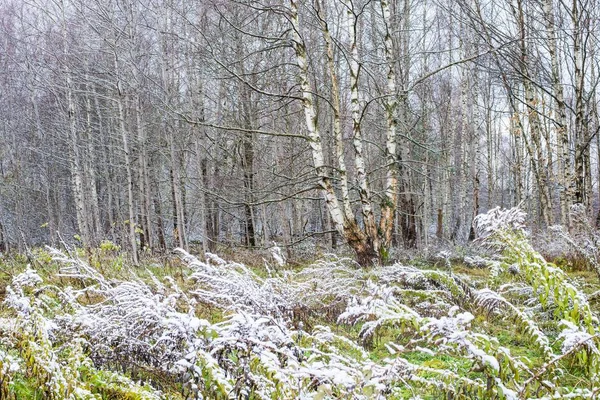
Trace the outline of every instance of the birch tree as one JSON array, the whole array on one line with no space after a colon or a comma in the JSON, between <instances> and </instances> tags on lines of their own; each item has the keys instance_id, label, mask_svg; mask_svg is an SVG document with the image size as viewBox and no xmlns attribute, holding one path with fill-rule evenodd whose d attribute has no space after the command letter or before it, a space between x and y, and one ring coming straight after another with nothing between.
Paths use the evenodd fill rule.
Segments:
<instances>
[{"instance_id":1,"label":"birch tree","mask_svg":"<svg viewBox=\"0 0 600 400\"><path fill-rule=\"evenodd\" d=\"M383 0L380 4L385 31L385 58L388 65L387 88L385 105L387 128L385 147L386 163L386 180L379 225L376 221L373 198L368 180L363 150L364 142L362 135L360 90L359 83L361 66L358 49L357 30L359 10L351 1L344 1L347 42L350 102L352 121L352 137L353 157L360 202L362 228L351 210L344 156L344 148L340 130L339 110L337 76L332 64L333 45L327 23L322 11L320 16L322 33L326 44L326 51L333 96L334 129L338 167L340 175L341 205L331 179L327 174L321 133L317 124L317 118L309 75L307 50L303 39L297 1L290 0L290 15L294 36L292 40L299 72L299 78L307 131L315 170L319 178L319 185L326 199L326 203L334 226L355 252L359 263L364 266L380 261L386 261L391 242L398 186L396 156L396 121L395 78L392 42L389 24L391 15L388 2ZM317 9L323 10L323 5L316 3Z\"/></svg>"}]
</instances>

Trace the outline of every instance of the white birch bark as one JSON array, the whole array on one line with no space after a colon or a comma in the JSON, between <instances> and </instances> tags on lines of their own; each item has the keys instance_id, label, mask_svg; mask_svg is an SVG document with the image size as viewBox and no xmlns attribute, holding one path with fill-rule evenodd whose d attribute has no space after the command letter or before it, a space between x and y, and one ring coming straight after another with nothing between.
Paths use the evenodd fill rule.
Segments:
<instances>
[{"instance_id":1,"label":"white birch bark","mask_svg":"<svg viewBox=\"0 0 600 400\"><path fill-rule=\"evenodd\" d=\"M327 68L331 84L331 100L333 115L333 128L335 143L335 148L340 189L341 193L344 215L347 220L352 220L354 216L351 208L348 184L347 169L345 159L345 153L340 115L340 92L334 57L334 47L327 21L326 8L326 4L321 3L318 10L321 27L326 46L327 62Z\"/></svg>"},{"instance_id":2,"label":"white birch bark","mask_svg":"<svg viewBox=\"0 0 600 400\"><path fill-rule=\"evenodd\" d=\"M88 201L91 209L91 213L89 226L91 231L91 240L96 245L102 234L102 228L100 214L100 209L98 199L98 193L96 185L97 180L95 151L93 138L94 138L92 123L92 115L93 113L91 99L91 89L89 84L87 88L88 93L86 93L86 123L87 147L86 168ZM87 76L85 80L90 80Z\"/></svg>"},{"instance_id":3,"label":"white birch bark","mask_svg":"<svg viewBox=\"0 0 600 400\"><path fill-rule=\"evenodd\" d=\"M573 28L573 45L575 92L575 124L574 128L575 144L575 175L574 202L584 204L586 200L585 191L585 182L584 153L586 144L586 140L584 132L584 79L583 68L582 37L579 4L579 0L572 0L571 21Z\"/></svg>"},{"instance_id":4,"label":"white birch bark","mask_svg":"<svg viewBox=\"0 0 600 400\"><path fill-rule=\"evenodd\" d=\"M368 237L372 240L376 251L379 251L379 240L371 200L371 196L368 183L363 152L363 141L361 129L361 117L360 100L359 81L360 67L358 49L356 24L357 20L351 0L345 0L344 2L347 9L346 27L350 42L349 45L349 66L350 78L351 110L353 125L352 131L353 135L352 141L354 149L354 160L364 225Z\"/></svg>"},{"instance_id":5,"label":"white birch bark","mask_svg":"<svg viewBox=\"0 0 600 400\"><path fill-rule=\"evenodd\" d=\"M382 0L380 2L382 11L385 35L384 39L385 49L385 58L388 65L387 82L387 88L385 105L386 121L387 122L385 155L386 159L386 179L384 197L381 209L379 229L383 237L383 241L382 245L388 248L391 244L396 207L398 195L398 175L396 154L397 150L396 127L397 129L397 111L398 105L397 98L395 65L393 43L391 32L391 14L390 5L388 0Z\"/></svg>"},{"instance_id":6,"label":"white birch bark","mask_svg":"<svg viewBox=\"0 0 600 400\"><path fill-rule=\"evenodd\" d=\"M300 34L300 27L298 15L298 5L296 0L290 0L291 10L291 20L294 33L293 44L296 55L296 61L299 68L299 77L302 94L302 102L313 163L321 190L324 193L331 220L336 229L345 239L348 244L353 248L357 255L358 262L364 266L372 264L374 259L378 256L374 248L373 238L361 230L354 217L347 219L340 205L331 181L327 174L325 165L323 148L320 133L318 129L316 115L308 74L308 66L306 48Z\"/></svg>"},{"instance_id":7,"label":"white birch bark","mask_svg":"<svg viewBox=\"0 0 600 400\"><path fill-rule=\"evenodd\" d=\"M528 151L531 157L531 161L539 191L539 198L542 217L546 226L549 226L552 222L552 215L551 200L548 185L548 176L546 172L547 162L542 147L541 139L542 135L542 127L538 110L539 104L539 99L534 89L529 76L528 61L528 54L529 50L526 43L525 19L524 14L522 0L517 0L517 9L513 8L513 12L517 21L519 30L521 58L520 60L521 68L522 82L525 94L525 104L527 108L527 114L531 139L533 143L532 149L528 144Z\"/></svg>"},{"instance_id":8,"label":"white birch bark","mask_svg":"<svg viewBox=\"0 0 600 400\"><path fill-rule=\"evenodd\" d=\"M557 44L553 0L544 0L544 9L547 37L547 43L551 64L552 86L554 97L554 118L556 126L558 166L557 174L560 187L560 220L563 225L570 226L570 216L569 209L572 202L572 195L571 191L572 185L571 163L569 151L569 140L567 128L567 123L566 104L564 98L564 92L560 76L561 76L557 51Z\"/></svg>"},{"instance_id":9,"label":"white birch bark","mask_svg":"<svg viewBox=\"0 0 600 400\"><path fill-rule=\"evenodd\" d=\"M300 71L299 76L303 102L302 103L305 115L305 119L314 167L319 178L319 184L325 195L328 208L335 226L340 233L345 236L344 227L344 217L330 180L326 173L324 161L324 156L320 133L319 133L316 121L316 114L313 101L311 88L308 77L308 66L306 49L300 34L297 0L290 0L291 10L291 20L294 32L293 43L296 55L296 61Z\"/></svg>"}]
</instances>

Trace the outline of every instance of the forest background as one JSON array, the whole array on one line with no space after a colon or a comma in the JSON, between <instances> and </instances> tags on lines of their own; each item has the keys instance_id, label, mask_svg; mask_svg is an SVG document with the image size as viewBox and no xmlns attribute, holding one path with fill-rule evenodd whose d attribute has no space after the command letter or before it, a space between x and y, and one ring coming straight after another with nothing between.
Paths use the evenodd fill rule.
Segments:
<instances>
[{"instance_id":1,"label":"forest background","mask_svg":"<svg viewBox=\"0 0 600 400\"><path fill-rule=\"evenodd\" d=\"M473 238L472 217L496 206L519 206L528 213L533 231L557 224L571 226L569 208L580 202L591 218L598 213L600 149L598 103L598 6L594 0L552 1L504 0L388 1L145 1L0 1L0 251L25 250L26 246L57 243L61 237L84 247L95 247L106 239L128 251L136 264L141 252L161 252L176 247L213 250L219 245L267 248L275 241L289 249L311 238L326 252L348 242L362 265L388 260L394 248L422 248L441 243L464 243Z\"/></svg>"}]
</instances>

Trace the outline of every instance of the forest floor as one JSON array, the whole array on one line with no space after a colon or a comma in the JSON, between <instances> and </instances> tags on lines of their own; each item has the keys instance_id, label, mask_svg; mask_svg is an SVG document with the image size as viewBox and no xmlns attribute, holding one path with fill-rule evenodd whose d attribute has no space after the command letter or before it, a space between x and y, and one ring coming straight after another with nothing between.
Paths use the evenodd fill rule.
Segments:
<instances>
[{"instance_id":1,"label":"forest floor","mask_svg":"<svg viewBox=\"0 0 600 400\"><path fill-rule=\"evenodd\" d=\"M202 261L184 252L162 259L147 258L140 267L129 266L124 254L106 248L87 253L71 249L70 254L51 249L37 249L28 256L5 256L0 262L0 399L169 399L188 398L313 399L562 398L596 398L600 390L600 353L598 349L600 281L593 268L570 270L568 264L559 267L544 260L521 234L504 232L494 239L502 244L484 258L452 259L449 254L441 254L438 261L415 259L410 263L360 270L351 260L330 255L302 266L289 267L277 252L267 261L231 262L209 253Z\"/></svg>"}]
</instances>

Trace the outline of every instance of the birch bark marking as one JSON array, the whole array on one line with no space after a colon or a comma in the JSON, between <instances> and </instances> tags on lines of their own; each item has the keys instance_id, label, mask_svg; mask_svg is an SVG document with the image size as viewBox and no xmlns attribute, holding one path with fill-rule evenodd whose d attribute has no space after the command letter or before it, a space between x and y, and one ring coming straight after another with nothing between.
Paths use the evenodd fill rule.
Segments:
<instances>
[{"instance_id":1,"label":"birch bark marking","mask_svg":"<svg viewBox=\"0 0 600 400\"><path fill-rule=\"evenodd\" d=\"M338 171L343 208L344 215L345 219L350 220L354 218L351 207L348 186L347 171L344 154L344 147L340 116L340 96L338 79L335 67L334 52L333 43L327 21L326 4L317 2L317 12L320 22L326 46L328 72L331 82L331 100L333 112L333 126L336 156L338 165Z\"/></svg>"},{"instance_id":2,"label":"birch bark marking","mask_svg":"<svg viewBox=\"0 0 600 400\"><path fill-rule=\"evenodd\" d=\"M566 105L564 99L563 87L561 82L559 65L557 53L556 34L553 0L545 0L544 5L544 11L546 23L548 49L551 61L551 71L555 105L554 110L556 124L558 167L558 178L560 186L560 219L562 225L570 226L570 217L569 208L572 201L572 195L571 191L572 185L571 166L569 150L569 140L567 128Z\"/></svg>"},{"instance_id":3,"label":"birch bark marking","mask_svg":"<svg viewBox=\"0 0 600 400\"><path fill-rule=\"evenodd\" d=\"M582 45L580 15L578 5L578 0L573 0L571 15L573 27L573 40L575 92L575 180L575 191L574 195L576 203L585 203L585 182L584 153L586 145L586 139L584 133L584 101L583 96L584 86L583 63Z\"/></svg>"},{"instance_id":4,"label":"birch bark marking","mask_svg":"<svg viewBox=\"0 0 600 400\"><path fill-rule=\"evenodd\" d=\"M520 204L523 199L523 194L524 190L523 185L523 175L522 170L524 158L523 154L522 133L520 119L520 117L517 112L514 112L510 119L510 134L514 141L514 166L511 171L514 171L514 189L515 193L514 200L514 204Z\"/></svg>"},{"instance_id":5,"label":"birch bark marking","mask_svg":"<svg viewBox=\"0 0 600 400\"><path fill-rule=\"evenodd\" d=\"M594 105L591 109L592 132L597 132L600 128L600 116L598 112L598 108ZM596 140L597 174L597 178L600 182L600 136L597 134L595 134ZM591 104L597 104L597 98L596 87L594 87L591 92ZM595 48L596 44L594 39L591 46L592 50L590 55L590 59L595 60ZM590 69L591 76L596 76L595 62L591 62ZM600 209L597 214L595 223L597 228L600 226ZM598 185L599 189L598 192L598 196L600 196L600 185ZM591 198L592 193L590 193ZM591 169L590 172L591 175Z\"/></svg>"},{"instance_id":6,"label":"birch bark marking","mask_svg":"<svg viewBox=\"0 0 600 400\"><path fill-rule=\"evenodd\" d=\"M326 197L326 202L333 221L336 228L341 234L345 236L344 227L344 218L340 208L339 203L330 180L327 176L325 170L323 151L321 140L316 121L316 113L314 107L308 75L308 67L306 49L300 34L297 0L290 0L291 10L291 20L294 32L293 45L296 55L296 59L300 72L300 86L302 93L302 100L312 157L315 169L319 178L319 185L324 192Z\"/></svg>"},{"instance_id":7,"label":"birch bark marking","mask_svg":"<svg viewBox=\"0 0 600 400\"><path fill-rule=\"evenodd\" d=\"M346 24L350 41L349 45L350 55L349 59L350 75L351 106L351 110L353 125L353 136L354 158L364 225L367 236L372 242L373 249L378 253L380 245L378 232L371 203L371 196L368 185L363 152L363 141L361 129L361 115L360 104L359 81L360 67L357 43L357 34L356 27L357 19L351 0L345 0L344 3L347 8L347 19Z\"/></svg>"},{"instance_id":8,"label":"birch bark marking","mask_svg":"<svg viewBox=\"0 0 600 400\"><path fill-rule=\"evenodd\" d=\"M341 208L333 186L326 172L321 137L318 129L315 110L308 75L306 48L300 34L297 0L290 0L291 12L290 18L293 30L293 45L296 55L296 61L299 68L299 78L302 95L302 101L312 158L315 170L319 179L319 185L325 196L327 206L333 225L355 252L360 265L365 266L372 264L374 259L378 258L378 254L374 250L372 241L359 227L354 216L350 215L346 219Z\"/></svg>"},{"instance_id":9,"label":"birch bark marking","mask_svg":"<svg viewBox=\"0 0 600 400\"><path fill-rule=\"evenodd\" d=\"M386 176L386 183L384 197L381 207L381 214L379 226L379 230L382 237L382 243L385 253L391 244L398 193L398 176L396 154L396 149L397 145L396 138L397 117L396 112L398 104L396 96L396 78L392 36L390 32L391 18L391 12L388 0L381 0L381 4L385 33L384 43L385 59L388 64L387 85L387 96L385 107L387 123L386 140L386 153L385 151L387 165Z\"/></svg>"}]
</instances>

